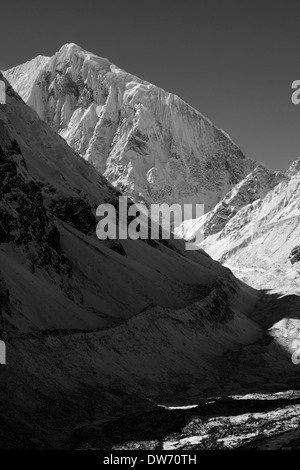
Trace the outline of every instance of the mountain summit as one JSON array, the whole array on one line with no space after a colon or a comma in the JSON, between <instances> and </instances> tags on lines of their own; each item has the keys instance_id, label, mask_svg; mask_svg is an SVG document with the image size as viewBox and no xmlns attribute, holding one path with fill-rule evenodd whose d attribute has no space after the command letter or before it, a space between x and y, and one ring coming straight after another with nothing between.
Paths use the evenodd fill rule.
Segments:
<instances>
[{"instance_id":1,"label":"mountain summit","mask_svg":"<svg viewBox=\"0 0 300 470\"><path fill-rule=\"evenodd\" d=\"M247 159L226 133L214 126L209 120L178 97L132 75L122 70L104 58L99 57L71 43L65 45L52 57L39 57L5 72L6 77L13 87L38 115L66 140L69 145L85 159L92 163L112 184L137 201L177 203L203 203L206 211L211 210L232 188L256 168L257 163Z\"/></svg>"}]
</instances>

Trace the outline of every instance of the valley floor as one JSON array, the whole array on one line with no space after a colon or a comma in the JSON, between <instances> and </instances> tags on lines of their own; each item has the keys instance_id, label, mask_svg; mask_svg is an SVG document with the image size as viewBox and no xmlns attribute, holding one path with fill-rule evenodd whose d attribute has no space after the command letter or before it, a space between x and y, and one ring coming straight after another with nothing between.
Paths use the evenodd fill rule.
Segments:
<instances>
[{"instance_id":1,"label":"valley floor","mask_svg":"<svg viewBox=\"0 0 300 470\"><path fill-rule=\"evenodd\" d=\"M250 449L300 449L300 394L299 379L300 365L294 365L291 359L292 351L290 343L299 330L300 297L294 295L286 296L265 293L250 317L261 325L264 331L263 337L251 345L243 346L238 350L228 353L218 368L220 387L217 395L212 394L211 398L203 400L203 394L197 396L197 383L185 392L178 392L177 399L162 399L154 409L144 412L138 411L100 425L95 423L84 426L75 433L72 447L82 449L161 449L165 450ZM198 391L203 385L199 384Z\"/></svg>"},{"instance_id":2,"label":"valley floor","mask_svg":"<svg viewBox=\"0 0 300 470\"><path fill-rule=\"evenodd\" d=\"M159 449L172 450L205 449L300 449L300 366L292 363L292 355L295 351L294 342L299 340L300 322L300 296L262 291L248 313L247 322L235 319L223 325L219 312L220 327L216 329L214 314L221 311L227 312L227 283L216 286L202 300L190 307L176 311L153 307L109 330L81 331L46 331L12 339L8 344L14 360L14 369L4 369L0 386L2 392L0 441L3 448L119 449ZM244 342L237 343L224 354L221 350L247 333ZM232 335L238 324L240 333ZM216 354L215 347L222 348ZM11 395L16 404L11 403Z\"/></svg>"},{"instance_id":3,"label":"valley floor","mask_svg":"<svg viewBox=\"0 0 300 470\"><path fill-rule=\"evenodd\" d=\"M191 409L183 409L179 406L172 409L159 409L146 413L136 413L102 425L91 425L87 427L78 434L73 446L78 449L148 450L215 450L238 449L263 449L267 450L284 449L300 449L300 433L299 424L300 402L300 390L275 393L256 393L218 398L202 403Z\"/></svg>"}]
</instances>

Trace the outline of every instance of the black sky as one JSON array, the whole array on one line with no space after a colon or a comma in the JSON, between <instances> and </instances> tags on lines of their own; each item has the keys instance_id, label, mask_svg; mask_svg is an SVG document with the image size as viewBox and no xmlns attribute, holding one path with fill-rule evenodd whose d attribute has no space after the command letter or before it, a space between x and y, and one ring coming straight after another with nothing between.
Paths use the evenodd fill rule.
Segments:
<instances>
[{"instance_id":1,"label":"black sky","mask_svg":"<svg viewBox=\"0 0 300 470\"><path fill-rule=\"evenodd\" d=\"M300 3L295 1L245 0L100 0L60 1L12 0L1 4L0 17L0 35L1 45L0 70L25 62L39 54L52 56L64 43L73 42L90 51L109 60L125 70L178 95L230 134L232 138L249 157L262 161L272 168L284 170L300 155L300 106L294 106L291 101L291 83L300 77L300 29L299 25Z\"/></svg>"}]
</instances>

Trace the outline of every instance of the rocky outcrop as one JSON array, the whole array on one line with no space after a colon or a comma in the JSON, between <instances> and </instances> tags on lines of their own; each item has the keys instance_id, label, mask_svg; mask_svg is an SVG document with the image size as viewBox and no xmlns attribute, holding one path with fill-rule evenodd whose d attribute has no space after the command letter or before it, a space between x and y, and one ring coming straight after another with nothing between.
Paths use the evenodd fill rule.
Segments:
<instances>
[{"instance_id":1,"label":"rocky outcrop","mask_svg":"<svg viewBox=\"0 0 300 470\"><path fill-rule=\"evenodd\" d=\"M298 263L300 260L300 246L296 246L291 252L289 256L289 258L292 264Z\"/></svg>"}]
</instances>

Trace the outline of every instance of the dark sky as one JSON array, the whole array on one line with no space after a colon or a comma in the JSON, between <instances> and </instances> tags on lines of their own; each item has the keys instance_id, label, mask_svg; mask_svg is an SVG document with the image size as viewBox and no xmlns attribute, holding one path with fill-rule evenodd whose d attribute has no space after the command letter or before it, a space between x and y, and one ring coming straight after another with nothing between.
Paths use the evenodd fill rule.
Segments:
<instances>
[{"instance_id":1,"label":"dark sky","mask_svg":"<svg viewBox=\"0 0 300 470\"><path fill-rule=\"evenodd\" d=\"M299 25L300 3L293 0L278 1L274 0L110 0L53 1L35 0L21 1L11 0L1 3L0 17L1 21L0 37L1 41L0 70L25 62L39 54L52 55L65 43L74 42L86 49L108 59L123 69L178 95L231 135L247 156L265 162L270 168L285 170L300 154L300 107L291 103L291 83L300 78L300 29Z\"/></svg>"}]
</instances>

